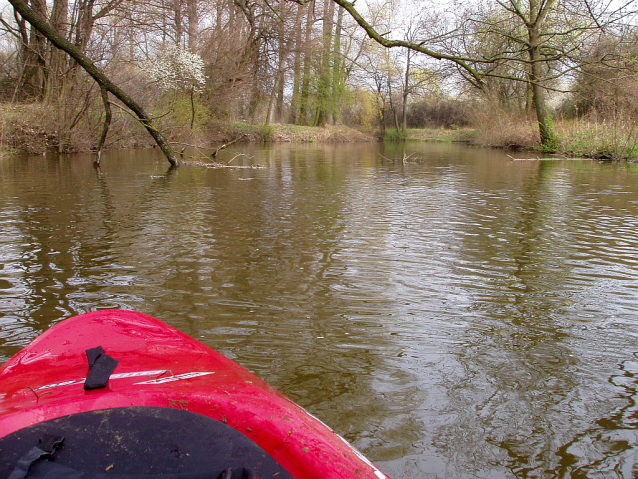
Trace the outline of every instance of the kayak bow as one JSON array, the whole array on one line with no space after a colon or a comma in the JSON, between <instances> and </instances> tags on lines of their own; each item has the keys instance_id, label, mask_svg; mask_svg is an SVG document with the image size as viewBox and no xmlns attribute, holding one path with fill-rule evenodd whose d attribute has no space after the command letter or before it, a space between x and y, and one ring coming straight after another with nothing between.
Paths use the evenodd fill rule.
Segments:
<instances>
[{"instance_id":1,"label":"kayak bow","mask_svg":"<svg viewBox=\"0 0 638 479\"><path fill-rule=\"evenodd\" d=\"M0 368L0 477L9 477L19 460L37 445L36 436L61 431L66 439L49 460L34 461L48 464L59 463L91 475L73 477L144 477L139 475L207 473L203 477L266 477L308 479L387 478L373 464L327 426L263 381L221 354L154 318L132 311L108 310L89 313L66 319L42 334ZM243 467L245 475L234 475Z\"/></svg>"}]
</instances>

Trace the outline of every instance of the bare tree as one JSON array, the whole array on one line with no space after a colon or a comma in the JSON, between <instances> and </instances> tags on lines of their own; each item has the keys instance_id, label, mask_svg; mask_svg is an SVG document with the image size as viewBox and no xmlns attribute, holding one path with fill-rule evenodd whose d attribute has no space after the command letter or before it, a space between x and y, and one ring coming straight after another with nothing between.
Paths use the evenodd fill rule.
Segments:
<instances>
[{"instance_id":1,"label":"bare tree","mask_svg":"<svg viewBox=\"0 0 638 479\"><path fill-rule=\"evenodd\" d=\"M464 75L478 86L482 86L486 77L499 77L525 82L530 86L534 108L536 112L541 142L549 151L555 147L555 137L546 104L545 93L549 81L577 68L577 57L574 53L585 37L593 35L595 31L611 31L614 25L619 24L631 13L624 4L614 10L609 10L608 5L588 0L495 0L494 8L500 8L522 27L522 34L509 38L518 48L513 56L507 51L496 52L490 56L469 56L467 51L460 50L468 25L482 21L470 17L463 18L461 26L433 37L425 36L418 40L394 40L376 30L348 0L332 0L345 9L370 37L385 47L405 47L437 60L445 60L454 63ZM527 71L524 77L511 77L488 67L516 61ZM489 30L495 24L484 24L484 28ZM492 28L492 33L498 33L498 29Z\"/></svg>"},{"instance_id":2,"label":"bare tree","mask_svg":"<svg viewBox=\"0 0 638 479\"><path fill-rule=\"evenodd\" d=\"M178 161L170 145L164 136L155 127L151 118L137 102L111 81L81 50L59 34L48 22L32 9L22 0L9 0L16 12L42 35L48 39L54 46L64 51L97 82L103 92L105 91L111 93L132 111L156 142L172 166L178 166Z\"/></svg>"}]
</instances>

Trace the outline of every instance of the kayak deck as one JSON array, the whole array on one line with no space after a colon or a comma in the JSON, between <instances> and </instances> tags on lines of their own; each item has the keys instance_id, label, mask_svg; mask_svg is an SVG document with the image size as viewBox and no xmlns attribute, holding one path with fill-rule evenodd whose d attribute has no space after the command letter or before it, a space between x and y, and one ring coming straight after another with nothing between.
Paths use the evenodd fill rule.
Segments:
<instances>
[{"instance_id":1,"label":"kayak deck","mask_svg":"<svg viewBox=\"0 0 638 479\"><path fill-rule=\"evenodd\" d=\"M228 425L202 415L178 409L147 407L128 407L85 412L50 420L24 428L0 439L0 477L9 477L18 462L46 434L64 437L64 444L54 453L55 463L72 469L89 473L102 473L138 475L199 473L204 477L217 478L226 470L236 471L251 470L251 477L285 479L293 479L270 455L248 438ZM46 463L40 461L32 467L32 475L37 478Z\"/></svg>"}]
</instances>

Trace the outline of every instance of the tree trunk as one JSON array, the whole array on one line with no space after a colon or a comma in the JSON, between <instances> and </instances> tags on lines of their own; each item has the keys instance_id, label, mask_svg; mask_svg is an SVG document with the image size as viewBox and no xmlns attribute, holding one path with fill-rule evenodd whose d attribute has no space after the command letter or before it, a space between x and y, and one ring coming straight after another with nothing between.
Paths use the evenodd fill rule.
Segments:
<instances>
[{"instance_id":1,"label":"tree trunk","mask_svg":"<svg viewBox=\"0 0 638 479\"><path fill-rule=\"evenodd\" d=\"M300 95L300 109L298 121L299 124L306 124L307 118L307 113L310 94L310 80L312 59L311 50L311 38L314 10L314 0L309 0L307 13L305 37L303 46L304 50L303 77Z\"/></svg>"},{"instance_id":2,"label":"tree trunk","mask_svg":"<svg viewBox=\"0 0 638 479\"><path fill-rule=\"evenodd\" d=\"M302 42L302 26L303 12L307 7L298 4L293 34L294 40L294 46L295 50L294 54L293 75L293 90L291 102L291 113L290 122L295 125L298 121L298 113L300 104L301 84L301 64Z\"/></svg>"},{"instance_id":3,"label":"tree trunk","mask_svg":"<svg viewBox=\"0 0 638 479\"><path fill-rule=\"evenodd\" d=\"M75 46L53 29L42 17L38 15L22 0L9 0L14 9L28 22L58 48L66 52L97 82L100 87L111 93L135 113L139 120L156 142L172 166L178 166L178 161L170 145L166 139L154 126L151 119L143 109L127 94L116 85L85 55Z\"/></svg>"},{"instance_id":4,"label":"tree trunk","mask_svg":"<svg viewBox=\"0 0 638 479\"><path fill-rule=\"evenodd\" d=\"M339 5L338 10L337 19L334 36L335 34L333 53L332 89L332 99L333 123L336 123L337 117L336 113L338 110L343 89L343 78L341 50L341 38L343 22L343 17L344 9Z\"/></svg>"},{"instance_id":5,"label":"tree trunk","mask_svg":"<svg viewBox=\"0 0 638 479\"><path fill-rule=\"evenodd\" d=\"M85 53L92 31L94 23L93 10L95 0L85 0L78 3L78 17L75 29L75 46L80 52Z\"/></svg>"},{"instance_id":6,"label":"tree trunk","mask_svg":"<svg viewBox=\"0 0 638 479\"><path fill-rule=\"evenodd\" d=\"M46 38L36 28L31 28L29 33L27 46L24 53L22 75L20 82L23 88L27 87L31 94L38 99L42 99L44 95L44 90L46 79L46 72L47 68L46 61ZM31 0L32 10L41 16L46 17L47 8L45 0Z\"/></svg>"},{"instance_id":7,"label":"tree trunk","mask_svg":"<svg viewBox=\"0 0 638 479\"><path fill-rule=\"evenodd\" d=\"M271 124L273 115L274 114L276 98L276 88L273 88L269 96L268 101L268 106L265 118L265 123L264 121L265 126L269 126Z\"/></svg>"},{"instance_id":8,"label":"tree trunk","mask_svg":"<svg viewBox=\"0 0 638 479\"><path fill-rule=\"evenodd\" d=\"M542 58L540 50L540 35L536 27L528 27L529 37L530 79L533 103L536 113L541 143L544 148L549 151L555 151L556 147L556 138L552 126L545 99L545 93L544 89L540 83L543 77L542 68Z\"/></svg>"},{"instance_id":9,"label":"tree trunk","mask_svg":"<svg viewBox=\"0 0 638 479\"><path fill-rule=\"evenodd\" d=\"M387 77L388 100L390 109L392 113L394 125L395 129L398 134L399 131L399 125L398 116L393 98L392 75L392 71L390 58L388 48L384 52L386 61Z\"/></svg>"},{"instance_id":10,"label":"tree trunk","mask_svg":"<svg viewBox=\"0 0 638 479\"><path fill-rule=\"evenodd\" d=\"M182 46L183 29L182 20L182 0L173 0L173 15L175 31L175 44L180 47Z\"/></svg>"},{"instance_id":11,"label":"tree trunk","mask_svg":"<svg viewBox=\"0 0 638 479\"><path fill-rule=\"evenodd\" d=\"M55 98L59 98L62 90L63 78L66 71L66 56L64 52L49 43L47 50L47 54L49 66L45 95L45 99ZM66 38L67 32L68 0L54 0L53 7L50 20L52 28L62 36Z\"/></svg>"},{"instance_id":12,"label":"tree trunk","mask_svg":"<svg viewBox=\"0 0 638 479\"><path fill-rule=\"evenodd\" d=\"M409 86L411 63L411 55L412 53L408 48L407 53L406 68L405 72L403 93L402 98L403 102L402 109L402 118L401 125L403 138L406 138L407 126L407 106L408 98L410 91L410 84Z\"/></svg>"},{"instance_id":13,"label":"tree trunk","mask_svg":"<svg viewBox=\"0 0 638 479\"><path fill-rule=\"evenodd\" d=\"M276 94L274 114L274 118L276 122L280 122L283 116L284 106L285 73L286 71L286 61L289 51L289 40L286 36L284 15L286 10L282 10L280 19L277 19L279 40L278 56L277 71L275 77L274 89L273 93Z\"/></svg>"},{"instance_id":14,"label":"tree trunk","mask_svg":"<svg viewBox=\"0 0 638 479\"><path fill-rule=\"evenodd\" d=\"M283 112L284 93L285 81L285 62L288 50L285 39L284 26L284 20L279 18L277 29L279 40L277 67L274 77L274 83L270 94L265 124L268 125L273 121L280 122Z\"/></svg>"},{"instance_id":15,"label":"tree trunk","mask_svg":"<svg viewBox=\"0 0 638 479\"><path fill-rule=\"evenodd\" d=\"M330 69L332 49L334 3L330 0L324 0L323 19L323 48L319 76L318 87L317 110L315 120L315 126L325 126L331 111L331 74Z\"/></svg>"},{"instance_id":16,"label":"tree trunk","mask_svg":"<svg viewBox=\"0 0 638 479\"><path fill-rule=\"evenodd\" d=\"M108 92L105 87L101 87L101 95L103 102L105 112L105 116L101 132L96 149L96 158L94 162L96 166L100 166L103 147L104 146L109 129L112 117L112 113L110 104L108 96Z\"/></svg>"},{"instance_id":17,"label":"tree trunk","mask_svg":"<svg viewBox=\"0 0 638 479\"><path fill-rule=\"evenodd\" d=\"M192 53L196 53L198 49L199 45L199 20L197 8L197 0L187 0L188 33L188 45L189 49Z\"/></svg>"},{"instance_id":18,"label":"tree trunk","mask_svg":"<svg viewBox=\"0 0 638 479\"><path fill-rule=\"evenodd\" d=\"M386 131L386 120L385 116L386 104L385 99L383 95L383 89L382 80L378 78L377 85L377 114L379 123L380 131L380 138L384 138Z\"/></svg>"}]
</instances>

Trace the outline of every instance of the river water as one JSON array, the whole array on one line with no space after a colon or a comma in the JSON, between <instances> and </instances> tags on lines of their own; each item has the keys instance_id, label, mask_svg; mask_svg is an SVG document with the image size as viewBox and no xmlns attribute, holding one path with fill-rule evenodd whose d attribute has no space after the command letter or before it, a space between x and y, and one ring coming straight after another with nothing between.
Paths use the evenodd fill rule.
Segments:
<instances>
[{"instance_id":1,"label":"river water","mask_svg":"<svg viewBox=\"0 0 638 479\"><path fill-rule=\"evenodd\" d=\"M0 160L0 362L5 361L48 327L71 315L102 308L131 308L163 320L239 362L329 424L395 479L430 478L593 477L635 477L638 448L638 248L638 165L572 160L513 159L501 151L471 149L463 145L412 144L402 145L285 145L228 149L219 154L233 166L262 167L216 169L190 164L171 171L157 151L108 152L99 171L93 169L90 156L50 157L6 157Z\"/></svg>"}]
</instances>

